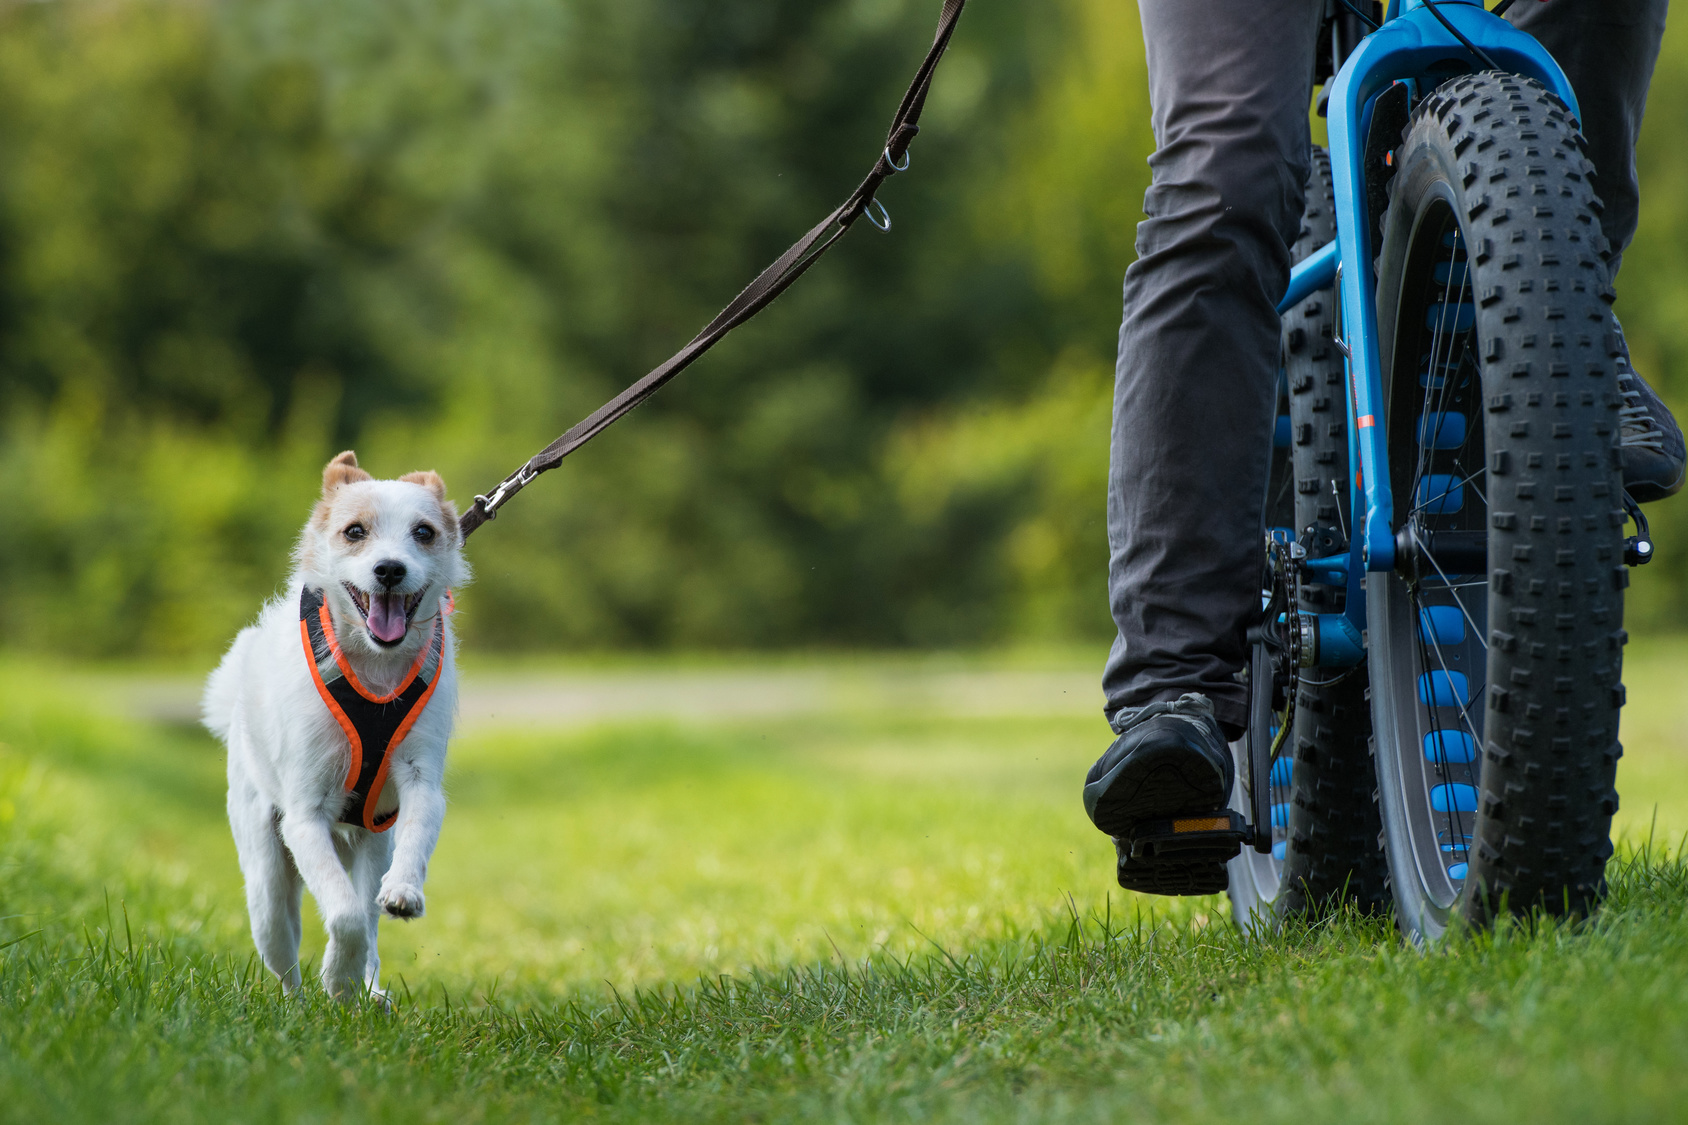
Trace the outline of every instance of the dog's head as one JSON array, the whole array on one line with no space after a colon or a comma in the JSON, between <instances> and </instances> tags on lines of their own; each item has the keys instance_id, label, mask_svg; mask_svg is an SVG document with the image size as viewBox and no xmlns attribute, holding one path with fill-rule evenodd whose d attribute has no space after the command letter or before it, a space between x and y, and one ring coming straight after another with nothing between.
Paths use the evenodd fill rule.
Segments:
<instances>
[{"instance_id":1,"label":"dog's head","mask_svg":"<svg viewBox=\"0 0 1688 1125\"><path fill-rule=\"evenodd\" d=\"M307 584L321 587L336 622L336 631L343 649L373 652L415 651L429 636L428 622L438 613L447 589L467 582L470 573L461 555L462 539L455 505L447 499L443 480L433 471L410 473L396 480L377 480L358 466L354 452L346 451L329 462L324 471L322 495L302 535L297 552L301 575Z\"/></svg>"}]
</instances>

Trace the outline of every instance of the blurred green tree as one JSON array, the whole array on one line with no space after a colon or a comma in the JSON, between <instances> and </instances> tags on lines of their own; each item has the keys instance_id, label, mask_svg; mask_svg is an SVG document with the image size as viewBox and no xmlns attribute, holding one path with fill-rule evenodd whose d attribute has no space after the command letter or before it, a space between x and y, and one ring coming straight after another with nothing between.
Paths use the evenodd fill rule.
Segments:
<instances>
[{"instance_id":1,"label":"blurred green tree","mask_svg":"<svg viewBox=\"0 0 1688 1125\"><path fill-rule=\"evenodd\" d=\"M0 633L6 644L94 654L214 651L277 588L325 458L350 445L378 475L433 466L466 498L679 346L743 283L851 188L870 160L937 15L926 0L413 0L398 4L313 0L63 0L0 10L0 478L11 504L0 552ZM506 511L470 548L480 571L460 621L481 648L942 644L1106 636L1104 497L1114 331L1152 144L1135 6L1091 0L1041 5L974 4L940 74L909 175L886 186L894 233L857 232L776 306ZM1688 45L1672 35L1643 145L1644 237L1626 264L1622 307L1644 369L1673 393L1688 347L1674 309L1684 271L1659 233L1684 228L1680 137ZM1667 505L1658 516L1665 557L1636 580L1637 619L1664 626L1688 621L1688 534Z\"/></svg>"}]
</instances>

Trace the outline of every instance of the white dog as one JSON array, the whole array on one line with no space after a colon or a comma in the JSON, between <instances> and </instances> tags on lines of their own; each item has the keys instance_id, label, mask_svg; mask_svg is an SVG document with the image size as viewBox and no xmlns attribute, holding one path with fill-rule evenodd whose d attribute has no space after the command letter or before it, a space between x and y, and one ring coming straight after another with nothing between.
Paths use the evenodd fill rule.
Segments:
<instances>
[{"instance_id":1,"label":"white dog","mask_svg":"<svg viewBox=\"0 0 1688 1125\"><path fill-rule=\"evenodd\" d=\"M444 816L443 771L457 700L450 590L467 580L457 514L437 473L411 473L397 480L373 480L348 450L326 465L321 498L299 538L287 593L264 606L256 623L242 631L206 685L204 724L224 741L228 751L228 811L245 883L252 935L263 961L290 992L300 984L301 886L309 888L325 921L329 941L321 972L325 988L337 998L383 997L378 986L377 922L382 912L406 920L424 914L423 883Z\"/></svg>"}]
</instances>

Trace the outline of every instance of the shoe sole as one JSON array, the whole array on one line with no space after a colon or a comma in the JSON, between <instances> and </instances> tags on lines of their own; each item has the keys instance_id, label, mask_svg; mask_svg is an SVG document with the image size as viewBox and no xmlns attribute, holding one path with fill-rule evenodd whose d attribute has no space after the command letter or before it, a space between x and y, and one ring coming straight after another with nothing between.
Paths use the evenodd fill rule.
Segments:
<instances>
[{"instance_id":1,"label":"shoe sole","mask_svg":"<svg viewBox=\"0 0 1688 1125\"><path fill-rule=\"evenodd\" d=\"M1228 796L1221 775L1198 753L1183 745L1144 750L1131 755L1097 781L1085 788L1096 795L1092 820L1100 830L1114 837L1130 837L1132 828L1146 820L1162 820L1180 816L1213 812L1226 806Z\"/></svg>"},{"instance_id":2,"label":"shoe sole","mask_svg":"<svg viewBox=\"0 0 1688 1125\"><path fill-rule=\"evenodd\" d=\"M1682 489L1685 481L1688 477L1688 472L1678 475L1674 481L1666 485L1660 485L1650 479L1633 482L1626 480L1624 485L1625 489L1637 504L1649 504L1675 495Z\"/></svg>"}]
</instances>

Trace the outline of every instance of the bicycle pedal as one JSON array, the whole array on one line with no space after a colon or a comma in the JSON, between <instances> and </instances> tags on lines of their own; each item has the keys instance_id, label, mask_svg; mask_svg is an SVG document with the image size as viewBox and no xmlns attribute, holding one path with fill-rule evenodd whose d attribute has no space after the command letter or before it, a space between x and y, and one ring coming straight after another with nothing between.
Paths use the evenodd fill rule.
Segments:
<instances>
[{"instance_id":1,"label":"bicycle pedal","mask_svg":"<svg viewBox=\"0 0 1688 1125\"><path fill-rule=\"evenodd\" d=\"M1130 835L1130 859L1135 862L1175 857L1180 860L1214 860L1225 862L1239 854L1241 847L1252 839L1253 833L1240 814L1232 809L1212 813L1139 824Z\"/></svg>"},{"instance_id":2,"label":"bicycle pedal","mask_svg":"<svg viewBox=\"0 0 1688 1125\"><path fill-rule=\"evenodd\" d=\"M1214 894L1228 888L1228 861L1239 853L1244 843L1252 839L1252 831L1237 812L1228 811L1145 823L1137 826L1128 840L1117 840L1118 856L1117 878L1120 885L1129 890L1161 895L1188 896Z\"/></svg>"}]
</instances>

